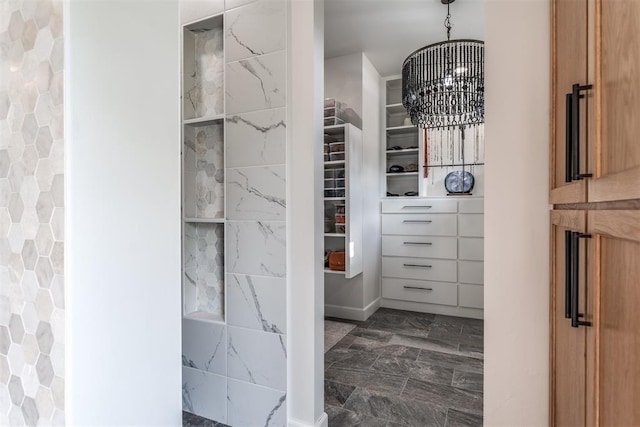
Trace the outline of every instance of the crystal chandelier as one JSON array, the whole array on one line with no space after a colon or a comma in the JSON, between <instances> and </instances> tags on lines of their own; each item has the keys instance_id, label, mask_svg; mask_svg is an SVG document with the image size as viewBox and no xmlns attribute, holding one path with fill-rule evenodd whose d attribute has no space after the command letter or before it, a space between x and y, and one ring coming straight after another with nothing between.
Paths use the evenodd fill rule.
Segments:
<instances>
[{"instance_id":1,"label":"crystal chandelier","mask_svg":"<svg viewBox=\"0 0 640 427\"><path fill-rule=\"evenodd\" d=\"M447 4L447 15L444 25L447 30L447 40L426 46L409 55L404 61L402 69L402 102L408 113L413 124L422 128L445 128L484 123L484 42L477 40L450 40L451 24L449 6L454 0L441 0L442 4Z\"/></svg>"}]
</instances>

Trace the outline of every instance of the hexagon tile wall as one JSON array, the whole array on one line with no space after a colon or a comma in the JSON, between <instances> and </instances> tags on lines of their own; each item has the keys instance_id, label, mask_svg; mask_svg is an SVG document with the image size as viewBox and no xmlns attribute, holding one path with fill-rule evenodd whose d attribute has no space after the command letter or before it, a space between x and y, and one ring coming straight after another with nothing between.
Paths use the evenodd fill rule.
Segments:
<instances>
[{"instance_id":1,"label":"hexagon tile wall","mask_svg":"<svg viewBox=\"0 0 640 427\"><path fill-rule=\"evenodd\" d=\"M64 425L64 284L63 273L64 235L64 207L63 74L62 0L0 0L0 425Z\"/></svg>"}]
</instances>

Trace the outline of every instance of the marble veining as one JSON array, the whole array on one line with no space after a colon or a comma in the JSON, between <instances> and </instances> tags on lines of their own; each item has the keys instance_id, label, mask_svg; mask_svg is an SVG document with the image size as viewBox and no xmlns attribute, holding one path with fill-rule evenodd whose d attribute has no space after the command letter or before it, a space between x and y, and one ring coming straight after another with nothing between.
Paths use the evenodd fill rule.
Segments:
<instances>
[{"instance_id":1,"label":"marble veining","mask_svg":"<svg viewBox=\"0 0 640 427\"><path fill-rule=\"evenodd\" d=\"M227 321L231 325L281 334L286 333L286 280L281 278L235 274L227 274L226 282L226 290L228 306Z\"/></svg>"},{"instance_id":2,"label":"marble veining","mask_svg":"<svg viewBox=\"0 0 640 427\"><path fill-rule=\"evenodd\" d=\"M239 113L275 108L285 106L286 96L286 55L284 51L260 56L229 63L226 67L226 100L227 114L231 115Z\"/></svg>"},{"instance_id":3,"label":"marble veining","mask_svg":"<svg viewBox=\"0 0 640 427\"><path fill-rule=\"evenodd\" d=\"M259 166L277 164L284 164L286 159L286 108L280 108L245 114L226 116L226 135L227 167Z\"/></svg>"},{"instance_id":4,"label":"marble veining","mask_svg":"<svg viewBox=\"0 0 640 427\"><path fill-rule=\"evenodd\" d=\"M226 399L227 379L223 376L190 368L191 367L183 367L182 372L182 395L183 409L189 412L215 421L226 422Z\"/></svg>"},{"instance_id":5,"label":"marble veining","mask_svg":"<svg viewBox=\"0 0 640 427\"><path fill-rule=\"evenodd\" d=\"M203 371L226 375L226 328L224 324L218 323L201 322L197 320L183 319L182 355L183 366L189 367Z\"/></svg>"},{"instance_id":6,"label":"marble veining","mask_svg":"<svg viewBox=\"0 0 640 427\"><path fill-rule=\"evenodd\" d=\"M185 86L184 90L185 118L208 117L223 114L223 96L224 77L223 32L222 28L218 27L207 31L191 32L190 37L185 35L185 40L192 40L192 46L185 46L185 49L193 48L193 55L185 53L185 60L193 58L195 63L185 63Z\"/></svg>"},{"instance_id":7,"label":"marble veining","mask_svg":"<svg viewBox=\"0 0 640 427\"><path fill-rule=\"evenodd\" d=\"M282 427L286 426L286 393L268 388L229 378L228 381L228 393L227 397L228 403L227 409L228 413L228 424L232 426L251 426Z\"/></svg>"},{"instance_id":8,"label":"marble veining","mask_svg":"<svg viewBox=\"0 0 640 427\"><path fill-rule=\"evenodd\" d=\"M281 50L285 48L286 4L283 0L261 0L247 6L227 12L225 26L226 30L225 37L226 61L230 62L258 55L262 55Z\"/></svg>"},{"instance_id":9,"label":"marble veining","mask_svg":"<svg viewBox=\"0 0 640 427\"><path fill-rule=\"evenodd\" d=\"M286 343L283 335L229 326L227 332L228 336L227 373L229 377L240 380L284 391L286 390Z\"/></svg>"},{"instance_id":10,"label":"marble veining","mask_svg":"<svg viewBox=\"0 0 640 427\"><path fill-rule=\"evenodd\" d=\"M286 206L285 196L286 192L285 171L285 165L279 166L256 167L232 169L227 169L227 218L238 220L285 220Z\"/></svg>"},{"instance_id":11,"label":"marble veining","mask_svg":"<svg viewBox=\"0 0 640 427\"><path fill-rule=\"evenodd\" d=\"M227 271L231 273L239 273L280 277L286 277L286 226L285 222L265 221L229 221L226 223L227 229L227 249L226 253L227 263Z\"/></svg>"}]
</instances>

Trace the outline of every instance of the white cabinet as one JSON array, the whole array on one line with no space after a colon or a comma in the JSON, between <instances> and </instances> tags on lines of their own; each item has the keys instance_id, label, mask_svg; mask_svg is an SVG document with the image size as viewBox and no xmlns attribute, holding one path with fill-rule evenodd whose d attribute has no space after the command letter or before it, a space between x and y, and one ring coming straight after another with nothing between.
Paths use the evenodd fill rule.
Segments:
<instances>
[{"instance_id":1,"label":"white cabinet","mask_svg":"<svg viewBox=\"0 0 640 427\"><path fill-rule=\"evenodd\" d=\"M362 227L362 199L361 184L362 146L362 131L351 124L345 124L324 127L325 158L324 167L324 221L325 251L345 252L345 262L344 271L325 269L325 273L336 274L344 274L347 279L354 277L362 273L363 266Z\"/></svg>"},{"instance_id":2,"label":"white cabinet","mask_svg":"<svg viewBox=\"0 0 640 427\"><path fill-rule=\"evenodd\" d=\"M483 318L483 199L476 197L454 198L441 198L388 199L382 201L382 306L403 309L466 317Z\"/></svg>"},{"instance_id":3,"label":"white cabinet","mask_svg":"<svg viewBox=\"0 0 640 427\"><path fill-rule=\"evenodd\" d=\"M394 76L386 80L385 117L384 123L386 136L384 147L386 195L390 197L395 196L418 196L419 191L420 173L419 169L421 150L421 130L410 123L406 110L402 104L401 95L401 76Z\"/></svg>"}]
</instances>

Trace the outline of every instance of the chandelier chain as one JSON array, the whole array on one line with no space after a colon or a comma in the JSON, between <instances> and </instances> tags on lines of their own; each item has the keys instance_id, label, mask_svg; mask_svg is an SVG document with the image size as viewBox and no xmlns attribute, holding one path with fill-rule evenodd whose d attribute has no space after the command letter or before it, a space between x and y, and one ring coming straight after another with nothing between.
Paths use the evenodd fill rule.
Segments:
<instances>
[{"instance_id":1,"label":"chandelier chain","mask_svg":"<svg viewBox=\"0 0 640 427\"><path fill-rule=\"evenodd\" d=\"M450 9L450 5L451 4L447 3L447 15L444 22L444 25L447 30L447 40L450 40L451 28L452 28L451 19Z\"/></svg>"}]
</instances>

